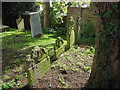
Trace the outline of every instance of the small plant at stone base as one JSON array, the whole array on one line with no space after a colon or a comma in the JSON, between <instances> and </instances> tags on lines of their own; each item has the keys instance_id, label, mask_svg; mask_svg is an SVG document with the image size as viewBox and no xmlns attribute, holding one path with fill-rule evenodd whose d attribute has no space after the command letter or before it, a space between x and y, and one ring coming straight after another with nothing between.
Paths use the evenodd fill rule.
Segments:
<instances>
[{"instance_id":1,"label":"small plant at stone base","mask_svg":"<svg viewBox=\"0 0 120 90\"><path fill-rule=\"evenodd\" d=\"M23 86L21 82L22 81L17 81L16 85L20 88L24 87Z\"/></svg>"},{"instance_id":2,"label":"small plant at stone base","mask_svg":"<svg viewBox=\"0 0 120 90\"><path fill-rule=\"evenodd\" d=\"M68 66L65 64L64 63L61 67L65 70L68 70Z\"/></svg>"},{"instance_id":3,"label":"small plant at stone base","mask_svg":"<svg viewBox=\"0 0 120 90\"><path fill-rule=\"evenodd\" d=\"M23 77L23 75L16 75L15 79L17 80L17 81L22 79Z\"/></svg>"},{"instance_id":4,"label":"small plant at stone base","mask_svg":"<svg viewBox=\"0 0 120 90\"><path fill-rule=\"evenodd\" d=\"M2 78L2 79L7 80L11 78L7 75L3 75Z\"/></svg>"},{"instance_id":5,"label":"small plant at stone base","mask_svg":"<svg viewBox=\"0 0 120 90\"><path fill-rule=\"evenodd\" d=\"M90 56L94 56L94 54L95 50L91 48L92 49L88 49L86 52L86 54Z\"/></svg>"},{"instance_id":6,"label":"small plant at stone base","mask_svg":"<svg viewBox=\"0 0 120 90\"><path fill-rule=\"evenodd\" d=\"M79 70L79 68L75 67L77 68L74 67L70 69L75 72Z\"/></svg>"},{"instance_id":7,"label":"small plant at stone base","mask_svg":"<svg viewBox=\"0 0 120 90\"><path fill-rule=\"evenodd\" d=\"M82 56L86 55L84 53L80 53L81 57Z\"/></svg>"},{"instance_id":8,"label":"small plant at stone base","mask_svg":"<svg viewBox=\"0 0 120 90\"><path fill-rule=\"evenodd\" d=\"M12 70L16 73L19 73L21 71L18 69Z\"/></svg>"},{"instance_id":9,"label":"small plant at stone base","mask_svg":"<svg viewBox=\"0 0 120 90\"><path fill-rule=\"evenodd\" d=\"M52 65L52 68L55 68L56 66L57 65Z\"/></svg>"},{"instance_id":10,"label":"small plant at stone base","mask_svg":"<svg viewBox=\"0 0 120 90\"><path fill-rule=\"evenodd\" d=\"M72 66L76 66L76 63L72 63Z\"/></svg>"},{"instance_id":11,"label":"small plant at stone base","mask_svg":"<svg viewBox=\"0 0 120 90\"><path fill-rule=\"evenodd\" d=\"M19 63L20 61L21 60L17 59L13 61L12 64L16 64L15 65Z\"/></svg>"},{"instance_id":12,"label":"small plant at stone base","mask_svg":"<svg viewBox=\"0 0 120 90\"><path fill-rule=\"evenodd\" d=\"M12 81L6 82L8 83L0 82L0 84L2 88L2 90L7 90L11 88L13 88L13 87L15 84L15 80L10 80Z\"/></svg>"},{"instance_id":13,"label":"small plant at stone base","mask_svg":"<svg viewBox=\"0 0 120 90\"><path fill-rule=\"evenodd\" d=\"M83 66L84 64L80 62L77 62L76 65Z\"/></svg>"},{"instance_id":14,"label":"small plant at stone base","mask_svg":"<svg viewBox=\"0 0 120 90\"><path fill-rule=\"evenodd\" d=\"M86 71L90 71L90 69L92 68L85 66L81 68L84 68L82 69Z\"/></svg>"},{"instance_id":15,"label":"small plant at stone base","mask_svg":"<svg viewBox=\"0 0 120 90\"><path fill-rule=\"evenodd\" d=\"M66 57L67 60L71 62L73 61L73 58L69 57Z\"/></svg>"},{"instance_id":16,"label":"small plant at stone base","mask_svg":"<svg viewBox=\"0 0 120 90\"><path fill-rule=\"evenodd\" d=\"M3 69L3 73L7 73L7 72L9 69L8 65L7 67L4 67Z\"/></svg>"},{"instance_id":17,"label":"small plant at stone base","mask_svg":"<svg viewBox=\"0 0 120 90\"><path fill-rule=\"evenodd\" d=\"M63 79L59 78L58 80L61 84L65 84L65 81Z\"/></svg>"}]
</instances>

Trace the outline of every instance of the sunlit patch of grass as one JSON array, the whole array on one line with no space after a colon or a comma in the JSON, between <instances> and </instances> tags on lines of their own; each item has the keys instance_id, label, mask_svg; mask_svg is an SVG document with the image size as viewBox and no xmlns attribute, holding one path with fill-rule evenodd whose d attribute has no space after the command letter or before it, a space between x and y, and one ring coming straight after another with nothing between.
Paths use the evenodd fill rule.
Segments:
<instances>
[{"instance_id":1,"label":"sunlit patch of grass","mask_svg":"<svg viewBox=\"0 0 120 90\"><path fill-rule=\"evenodd\" d=\"M16 49L20 50L29 48L37 46L44 47L50 49L48 48L53 48L53 46L55 42L56 38L51 37L55 35L53 34L43 34L42 37L36 37L32 38L31 36L31 32L30 31L22 32L17 31L19 30L14 29L10 29L10 31L0 33L0 38L2 38L3 49L9 49L18 50Z\"/></svg>"}]
</instances>

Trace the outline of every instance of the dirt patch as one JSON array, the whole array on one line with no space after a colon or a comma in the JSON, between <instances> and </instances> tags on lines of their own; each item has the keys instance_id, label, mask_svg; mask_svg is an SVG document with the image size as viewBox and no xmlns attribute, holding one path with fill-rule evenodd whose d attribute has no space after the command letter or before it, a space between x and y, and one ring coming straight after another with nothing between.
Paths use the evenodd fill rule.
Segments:
<instances>
[{"instance_id":1,"label":"dirt patch","mask_svg":"<svg viewBox=\"0 0 120 90\"><path fill-rule=\"evenodd\" d=\"M77 46L72 48L60 56L58 60L54 61L52 64L51 70L47 73L46 74L42 79L38 80L40 82L34 87L39 88L83 88L85 84L88 80L90 75L92 62L93 62L93 57L94 53L93 52L89 52L89 53L86 51L90 51L91 47L89 46ZM26 86L28 81L27 80L26 72L25 67L24 67L26 63L25 60L21 60L26 57L24 56L23 52L20 53L11 51L9 50L4 50L3 53L3 57L5 61L3 61L5 67L6 66L11 64L10 62L12 62L11 60L16 60L14 61L16 62L12 63L14 66L13 69L10 65L9 67L6 73L3 73L3 75L7 75L11 78L9 79L5 79L2 81L6 83L11 81L12 79L14 83L16 83L13 88L18 88ZM8 52L14 52L12 53L8 54L10 53ZM18 64L19 62L20 61L20 64ZM18 58L19 60L17 60ZM14 64L15 63L15 65Z\"/></svg>"},{"instance_id":2,"label":"dirt patch","mask_svg":"<svg viewBox=\"0 0 120 90\"><path fill-rule=\"evenodd\" d=\"M86 47L82 48L83 47L78 47L77 49L73 48L68 51L62 55L61 56L59 59L52 64L52 68L51 69L43 78L39 80L39 83L34 87L39 88L83 88L85 84L88 80L90 75L92 62L93 62L93 56L90 56L86 54ZM87 47L87 49L89 48L91 47Z\"/></svg>"}]
</instances>

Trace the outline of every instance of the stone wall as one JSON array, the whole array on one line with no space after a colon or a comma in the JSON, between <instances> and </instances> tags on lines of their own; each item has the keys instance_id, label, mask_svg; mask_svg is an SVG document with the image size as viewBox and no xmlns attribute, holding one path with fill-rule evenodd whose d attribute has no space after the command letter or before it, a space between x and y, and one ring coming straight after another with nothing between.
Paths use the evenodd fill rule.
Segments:
<instances>
[{"instance_id":1,"label":"stone wall","mask_svg":"<svg viewBox=\"0 0 120 90\"><path fill-rule=\"evenodd\" d=\"M92 6L89 8L72 7L68 7L67 18L67 45L68 49L74 44L79 44L81 36L81 35L86 34L87 34L92 37L93 35L93 37L95 36L95 32L98 27L97 20L98 16L94 15L95 11L94 9L94 5L90 5Z\"/></svg>"}]
</instances>

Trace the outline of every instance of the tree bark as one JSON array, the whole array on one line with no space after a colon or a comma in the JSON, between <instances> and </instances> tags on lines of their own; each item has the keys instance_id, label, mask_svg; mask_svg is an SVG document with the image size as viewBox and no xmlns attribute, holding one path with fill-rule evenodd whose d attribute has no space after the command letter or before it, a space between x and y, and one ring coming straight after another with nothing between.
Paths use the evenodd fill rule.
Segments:
<instances>
[{"instance_id":1,"label":"tree bark","mask_svg":"<svg viewBox=\"0 0 120 90\"><path fill-rule=\"evenodd\" d=\"M120 20L116 20L119 19L119 13L115 12L113 14L115 15L109 15L108 17L106 13L109 12L117 10L119 10L118 7L114 10L115 9L111 6L115 4L119 6L120 6L120 4L118 3L112 3L108 2L104 3L101 2L97 3L99 2L93 4L97 7L97 11L100 16L98 20L98 22L99 26L100 26L98 30L96 30L96 33L98 37L96 43L96 49L94 58L92 68L91 74L87 84L86 83L86 87L93 88L119 88L120 86L120 70L118 70L120 65L120 29L119 24L118 26ZM108 24L112 25L109 23L113 23L114 24L112 28L109 28L112 26L108 26ZM115 30L116 28L116 32Z\"/></svg>"},{"instance_id":2,"label":"tree bark","mask_svg":"<svg viewBox=\"0 0 120 90\"><path fill-rule=\"evenodd\" d=\"M44 28L50 28L50 3L48 2L44 2Z\"/></svg>"}]
</instances>

